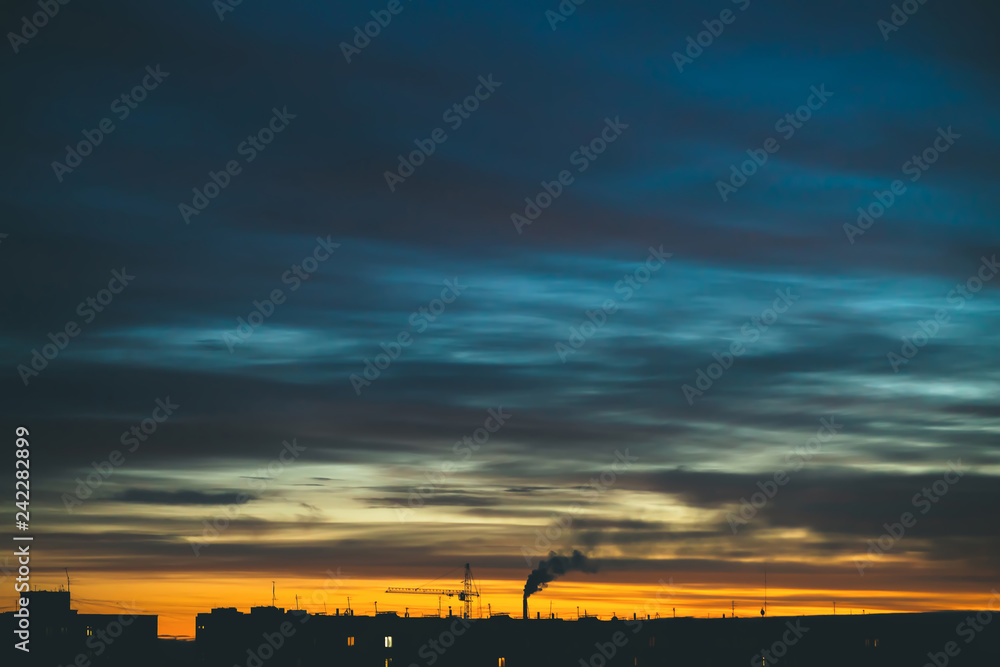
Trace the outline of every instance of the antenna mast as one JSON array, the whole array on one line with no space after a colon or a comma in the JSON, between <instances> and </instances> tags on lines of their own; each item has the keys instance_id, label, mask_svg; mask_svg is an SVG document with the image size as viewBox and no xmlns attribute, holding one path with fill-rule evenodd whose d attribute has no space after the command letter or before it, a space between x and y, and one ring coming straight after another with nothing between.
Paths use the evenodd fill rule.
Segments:
<instances>
[{"instance_id":1,"label":"antenna mast","mask_svg":"<svg viewBox=\"0 0 1000 667\"><path fill-rule=\"evenodd\" d=\"M70 579L68 571L68 568L64 568L65 574L66 572L67 586L67 591L69 594L70 590Z\"/></svg>"},{"instance_id":2,"label":"antenna mast","mask_svg":"<svg viewBox=\"0 0 1000 667\"><path fill-rule=\"evenodd\" d=\"M766 615L767 599L767 588L766 567L765 563L764 570L764 601L763 606L760 612L762 617Z\"/></svg>"},{"instance_id":3,"label":"antenna mast","mask_svg":"<svg viewBox=\"0 0 1000 667\"><path fill-rule=\"evenodd\" d=\"M275 601L276 601L275 592L275 583L276 582L272 581L272 607L276 606Z\"/></svg>"}]
</instances>

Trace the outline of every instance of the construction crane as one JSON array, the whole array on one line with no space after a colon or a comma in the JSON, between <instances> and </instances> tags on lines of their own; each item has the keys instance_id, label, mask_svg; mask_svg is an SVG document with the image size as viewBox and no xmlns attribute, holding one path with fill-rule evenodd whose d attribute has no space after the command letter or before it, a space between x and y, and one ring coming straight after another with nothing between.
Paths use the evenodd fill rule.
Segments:
<instances>
[{"instance_id":1,"label":"construction crane","mask_svg":"<svg viewBox=\"0 0 1000 667\"><path fill-rule=\"evenodd\" d=\"M457 596L460 601L464 602L464 618L469 619L471 615L471 610L472 598L481 596L475 584L471 572L470 564L466 562L463 584L463 588L459 590L442 589L390 587L385 592L390 593L423 594L442 595L446 595L450 597Z\"/></svg>"}]
</instances>

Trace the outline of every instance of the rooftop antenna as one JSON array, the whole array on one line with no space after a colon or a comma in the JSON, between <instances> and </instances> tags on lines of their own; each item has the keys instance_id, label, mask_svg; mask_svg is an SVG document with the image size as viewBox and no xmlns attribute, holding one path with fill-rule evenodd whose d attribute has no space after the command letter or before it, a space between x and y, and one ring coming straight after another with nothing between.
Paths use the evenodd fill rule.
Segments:
<instances>
[{"instance_id":1,"label":"rooftop antenna","mask_svg":"<svg viewBox=\"0 0 1000 667\"><path fill-rule=\"evenodd\" d=\"M68 568L64 568L65 574L66 572L67 586L67 593L71 592L70 591L70 578L68 572Z\"/></svg>"},{"instance_id":2,"label":"rooftop antenna","mask_svg":"<svg viewBox=\"0 0 1000 667\"><path fill-rule=\"evenodd\" d=\"M348 612L351 612L350 602L350 598L351 597L347 596L347 600L348 604L347 608ZM351 615L353 615L352 612Z\"/></svg>"},{"instance_id":3,"label":"rooftop antenna","mask_svg":"<svg viewBox=\"0 0 1000 667\"><path fill-rule=\"evenodd\" d=\"M272 607L276 607L275 600L276 602L275 591L275 583L276 582L272 581Z\"/></svg>"},{"instance_id":4,"label":"rooftop antenna","mask_svg":"<svg viewBox=\"0 0 1000 667\"><path fill-rule=\"evenodd\" d=\"M764 572L764 601L763 606L760 612L762 617L766 615L767 599L767 588L766 567L765 563Z\"/></svg>"},{"instance_id":5,"label":"rooftop antenna","mask_svg":"<svg viewBox=\"0 0 1000 667\"><path fill-rule=\"evenodd\" d=\"M550 600L549 618L551 619L552 617L552 601Z\"/></svg>"},{"instance_id":6,"label":"rooftop antenna","mask_svg":"<svg viewBox=\"0 0 1000 667\"><path fill-rule=\"evenodd\" d=\"M298 603L298 596L296 593L295 598L296 606L296 610L299 610Z\"/></svg>"}]
</instances>

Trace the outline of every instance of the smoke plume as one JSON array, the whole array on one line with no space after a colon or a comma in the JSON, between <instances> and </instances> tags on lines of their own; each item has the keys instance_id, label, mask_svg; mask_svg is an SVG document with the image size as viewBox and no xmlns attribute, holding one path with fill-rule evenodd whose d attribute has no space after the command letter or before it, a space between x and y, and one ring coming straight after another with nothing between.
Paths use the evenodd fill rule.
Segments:
<instances>
[{"instance_id":1,"label":"smoke plume","mask_svg":"<svg viewBox=\"0 0 1000 667\"><path fill-rule=\"evenodd\" d=\"M545 588L546 584L556 579L558 575L562 575L570 571L577 571L589 573L597 572L597 565L590 561L579 550L574 550L570 557L558 555L554 552L550 552L548 559L540 562L537 568L530 573L525 584L523 596L525 600L531 595Z\"/></svg>"}]
</instances>

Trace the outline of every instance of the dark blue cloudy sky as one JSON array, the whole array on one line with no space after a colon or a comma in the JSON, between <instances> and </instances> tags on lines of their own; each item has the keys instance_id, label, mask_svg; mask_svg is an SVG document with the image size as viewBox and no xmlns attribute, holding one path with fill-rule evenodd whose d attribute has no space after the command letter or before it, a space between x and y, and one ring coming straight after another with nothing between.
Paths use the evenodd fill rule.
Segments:
<instances>
[{"instance_id":1,"label":"dark blue cloudy sky","mask_svg":"<svg viewBox=\"0 0 1000 667\"><path fill-rule=\"evenodd\" d=\"M146 578L172 573L194 582L212 573L317 578L332 564L378 582L434 576L468 559L512 601L527 571L522 552L559 512L582 506L552 549L580 548L603 562L600 596L609 605L662 576L719 591L755 587L762 564L786 575L786 603L803 609L832 597L887 610L970 605L997 581L999 299L997 9L991 2L929 0L893 31L891 2L614 2L588 0L557 22L558 2L408 2L363 48L344 52L383 2L245 2L222 14L208 0L164 3L70 2L27 40L5 39L2 203L4 423L32 428L33 520L48 543L47 569L73 568L96 584L123 572ZM854 561L907 509L920 517L908 534L861 576ZM734 535L727 517L780 469L792 480ZM910 500L960 460L965 473L924 515ZM168 398L179 407L132 451L123 436ZM123 461L77 506L77 482L119 450ZM18 0L0 11L0 28L17 33L37 6ZM636 459L593 497L585 489L626 450ZM512 416L474 449L461 443L501 408ZM31 358L72 321L80 330L52 359ZM443 139L412 173L398 165L438 130ZM208 520L228 512L233 524L195 557ZM68 172L59 166L86 133L102 140ZM409 344L376 375L365 365L402 336ZM525 208L563 173L561 192L539 215ZM208 202L195 195L233 160L227 186ZM281 300L253 330L238 327L277 289ZM837 433L803 459L799 451L832 416ZM118 294L104 293L116 270L134 276ZM292 439L305 450L266 471ZM119 98L146 82L131 107Z\"/></svg>"}]
</instances>

